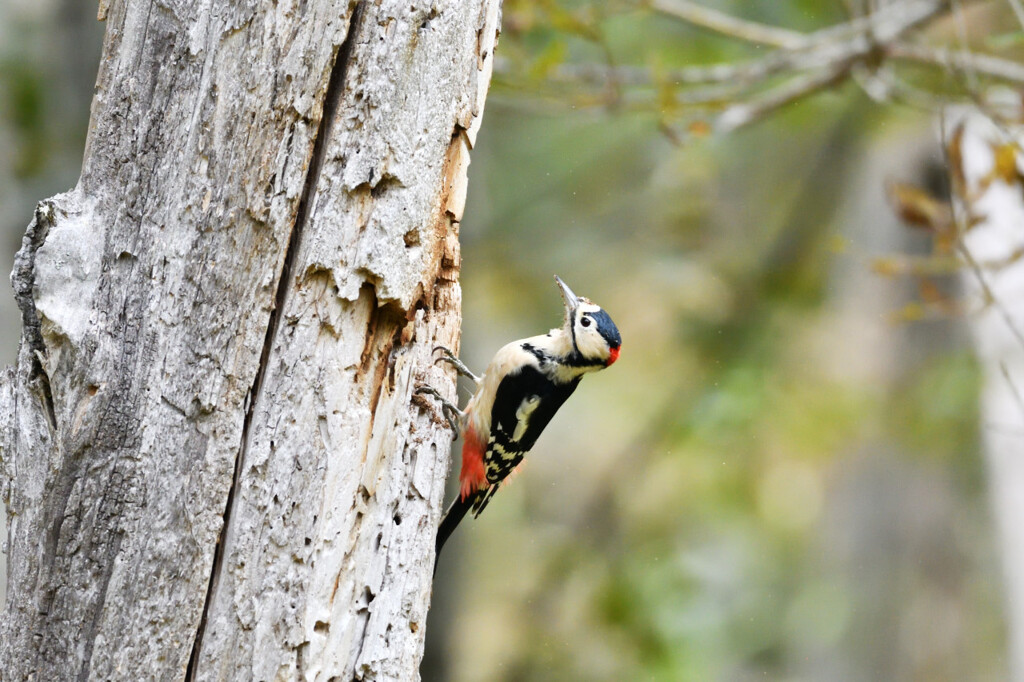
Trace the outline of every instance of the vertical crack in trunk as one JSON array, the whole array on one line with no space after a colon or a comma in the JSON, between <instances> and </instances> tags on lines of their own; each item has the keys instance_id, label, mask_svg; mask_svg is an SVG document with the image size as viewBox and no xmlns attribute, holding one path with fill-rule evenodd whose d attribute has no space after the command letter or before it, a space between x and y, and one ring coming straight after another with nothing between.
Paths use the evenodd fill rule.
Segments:
<instances>
[{"instance_id":1,"label":"vertical crack in trunk","mask_svg":"<svg viewBox=\"0 0 1024 682\"><path fill-rule=\"evenodd\" d=\"M235 496L243 465L244 454L247 449L254 411L261 392L274 342L279 329L282 311L288 294L293 269L318 183L333 125L344 90L347 72L364 11L365 0L358 0L352 10L346 37L337 51L325 93L321 119L314 142L312 155L296 212L296 219L291 231L275 297L275 306L270 315L259 365L250 391L232 483L227 496L223 523L215 552L203 611L185 674L186 682L194 680L210 609L223 563L226 549L226 536L231 520Z\"/></svg>"},{"instance_id":2,"label":"vertical crack in trunk","mask_svg":"<svg viewBox=\"0 0 1024 682\"><path fill-rule=\"evenodd\" d=\"M43 201L37 205L34 217L23 238L21 249L17 252L11 279L16 303L22 314L23 340L28 346L31 352L31 367L28 379L34 382L47 417L51 434L56 434L56 414L48 376L42 364L41 358L47 354L41 331L41 325L33 293L35 282L35 267L36 253L43 244L54 221L54 206L52 201Z\"/></svg>"}]
</instances>

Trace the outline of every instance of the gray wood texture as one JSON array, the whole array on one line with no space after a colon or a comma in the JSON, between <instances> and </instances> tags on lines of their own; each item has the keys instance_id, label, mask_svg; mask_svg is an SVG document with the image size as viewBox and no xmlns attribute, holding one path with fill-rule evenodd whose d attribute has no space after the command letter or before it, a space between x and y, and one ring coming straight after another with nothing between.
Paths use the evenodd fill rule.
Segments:
<instances>
[{"instance_id":1,"label":"gray wood texture","mask_svg":"<svg viewBox=\"0 0 1024 682\"><path fill-rule=\"evenodd\" d=\"M4 373L0 399L0 489L8 511L9 594L0 623L0 680L416 680L430 598L434 538L448 466L451 435L433 405L412 393L422 380L454 399L454 373L431 362L433 345L459 346L460 307L458 231L465 199L467 165L483 111L500 17L500 0L237 2L222 0L112 0L99 3L107 28L81 178L74 190L39 203L11 276L25 326L17 365Z\"/></svg>"}]
</instances>

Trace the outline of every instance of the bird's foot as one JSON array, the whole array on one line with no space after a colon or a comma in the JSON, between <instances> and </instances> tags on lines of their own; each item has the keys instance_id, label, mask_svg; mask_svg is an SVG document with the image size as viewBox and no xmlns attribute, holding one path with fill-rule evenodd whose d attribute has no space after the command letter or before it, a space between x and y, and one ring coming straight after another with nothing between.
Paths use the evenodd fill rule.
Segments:
<instances>
[{"instance_id":1,"label":"bird's foot","mask_svg":"<svg viewBox=\"0 0 1024 682\"><path fill-rule=\"evenodd\" d=\"M465 415L458 407L447 400L434 388L425 384L420 384L415 388L415 393L419 395L429 395L435 398L441 405L441 411L457 438L461 431L460 424Z\"/></svg>"},{"instance_id":2,"label":"bird's foot","mask_svg":"<svg viewBox=\"0 0 1024 682\"><path fill-rule=\"evenodd\" d=\"M481 378L476 375L449 349L443 346L436 346L433 350L433 352L441 351L443 356L436 360L449 363L456 369L457 373L469 379L475 384L480 384Z\"/></svg>"}]
</instances>

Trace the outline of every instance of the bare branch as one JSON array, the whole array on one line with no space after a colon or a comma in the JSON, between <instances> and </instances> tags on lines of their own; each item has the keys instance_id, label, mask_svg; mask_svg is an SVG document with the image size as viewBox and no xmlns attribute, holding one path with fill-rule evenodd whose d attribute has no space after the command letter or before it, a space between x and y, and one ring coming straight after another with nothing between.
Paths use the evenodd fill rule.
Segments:
<instances>
[{"instance_id":1,"label":"bare branch","mask_svg":"<svg viewBox=\"0 0 1024 682\"><path fill-rule=\"evenodd\" d=\"M731 83L739 86L755 84L781 72L815 70L866 57L881 45L890 43L917 26L933 18L948 6L944 0L913 0L900 4L886 7L873 14L807 34L786 31L791 39L785 49L775 51L759 59L730 63L690 66L670 71L664 79L679 85L690 85L716 83ZM619 66L612 70L607 65L565 64L552 69L550 77L560 81L581 81L603 86L612 78L626 86L649 85L655 83L650 71L642 67ZM652 8L664 11L663 5L684 6L687 12L704 13L705 9L687 0L652 0ZM745 31L726 33L723 23L722 31L731 36L749 40ZM718 18L729 16L713 10L705 10ZM780 41L756 40L774 45ZM749 27L750 22L735 20ZM911 58L911 47L907 52L907 58ZM989 67L997 72L997 64ZM764 29L773 28L757 24Z\"/></svg>"},{"instance_id":2,"label":"bare branch","mask_svg":"<svg viewBox=\"0 0 1024 682\"><path fill-rule=\"evenodd\" d=\"M758 60L683 67L666 72L663 80L678 85L696 85L730 83L736 87L760 81L770 76L788 70L804 70L822 65L817 52L798 55L780 51ZM886 49L885 56L889 58L945 68L955 72L971 69L980 75L1016 84L1024 84L1024 64L986 54L959 51L905 42L895 42ZM630 87L652 86L657 81L648 67L624 65L613 67L603 64L589 63L559 64L548 73L547 79L556 83L579 83L605 87L610 77L623 86ZM513 72L510 65L506 60L496 59L496 71L505 74ZM852 56L863 56L854 51Z\"/></svg>"},{"instance_id":3,"label":"bare branch","mask_svg":"<svg viewBox=\"0 0 1024 682\"><path fill-rule=\"evenodd\" d=\"M1010 5L1013 10L1016 17L1021 26L1024 27L1024 7L1019 0L1008 0Z\"/></svg>"},{"instance_id":4,"label":"bare branch","mask_svg":"<svg viewBox=\"0 0 1024 682\"><path fill-rule=\"evenodd\" d=\"M952 103L950 99L912 84L905 79L898 77L891 68L880 68L867 75L858 71L854 73L857 83L868 95L877 101L883 101L896 102L908 107L919 111L932 113L941 111Z\"/></svg>"},{"instance_id":5,"label":"bare branch","mask_svg":"<svg viewBox=\"0 0 1024 682\"><path fill-rule=\"evenodd\" d=\"M966 14L962 0L951 0L951 5L953 9L953 14L957 37L960 44L961 51L966 53L970 51L969 44L967 20ZM976 99L978 98L977 76L973 69L969 68L964 73L966 84L969 90Z\"/></svg>"},{"instance_id":6,"label":"bare branch","mask_svg":"<svg viewBox=\"0 0 1024 682\"><path fill-rule=\"evenodd\" d=\"M895 41L910 30L934 18L949 6L945 0L912 0L901 4L887 6L877 12L834 27L826 28L811 34L810 48L803 51L802 59L793 58L795 63L836 64L843 61L866 57L874 51Z\"/></svg>"},{"instance_id":7,"label":"bare branch","mask_svg":"<svg viewBox=\"0 0 1024 682\"><path fill-rule=\"evenodd\" d=\"M947 104L945 100L915 88L883 68L885 59L898 60L962 72L968 85L978 75L1024 85L1024 66L994 56L914 44L906 39L908 33L951 9L953 0L906 0L882 6L869 14L806 34L738 18L687 0L646 0L648 8L740 40L779 47L760 58L735 62L688 66L661 72L640 66L619 66L611 64L562 64L552 67L544 79L551 84L585 86L575 106L640 108L654 105L648 97L622 91L631 88L671 88L674 105L724 108L713 128L724 133L745 126L790 103L854 76L857 84L876 98L902 98L931 109ZM498 71L510 72L507 62L498 62ZM618 95L613 100L601 92L611 89ZM956 10L973 0L955 0ZM662 115L671 115L662 107Z\"/></svg>"},{"instance_id":8,"label":"bare branch","mask_svg":"<svg viewBox=\"0 0 1024 682\"><path fill-rule=\"evenodd\" d=\"M832 27L821 29L810 34L810 40L816 45L845 40L855 36L866 34L870 35L876 43L885 43L895 39L910 29L932 18L949 7L949 0L908 0L904 2L887 5L869 14Z\"/></svg>"},{"instance_id":9,"label":"bare branch","mask_svg":"<svg viewBox=\"0 0 1024 682\"><path fill-rule=\"evenodd\" d=\"M897 43L890 46L888 53L889 57L944 67L953 71L972 71L976 74L1020 84L1024 84L1024 65L1009 60L987 55L944 48L932 47L908 43Z\"/></svg>"},{"instance_id":10,"label":"bare branch","mask_svg":"<svg viewBox=\"0 0 1024 682\"><path fill-rule=\"evenodd\" d=\"M849 65L840 65L802 76L795 77L779 86L755 97L748 101L730 106L718 118L714 126L717 132L730 132L750 124L787 105L810 94L832 86L846 78L850 70Z\"/></svg>"},{"instance_id":11,"label":"bare branch","mask_svg":"<svg viewBox=\"0 0 1024 682\"><path fill-rule=\"evenodd\" d=\"M1017 325L1011 314L993 292L981 266L961 239L957 242L957 250L964 259L982 291L987 303L994 307L1010 332L1019 344L1024 348L1024 334Z\"/></svg>"},{"instance_id":12,"label":"bare branch","mask_svg":"<svg viewBox=\"0 0 1024 682\"><path fill-rule=\"evenodd\" d=\"M649 6L656 11L681 19L692 24L749 42L770 45L787 49L800 49L806 41L806 36L802 33L738 18L723 12L705 7L689 0L650 0Z\"/></svg>"},{"instance_id":13,"label":"bare branch","mask_svg":"<svg viewBox=\"0 0 1024 682\"><path fill-rule=\"evenodd\" d=\"M999 363L999 368L1002 375L1007 383L1016 404L1021 413L1024 414L1024 400L1016 383L1010 374L1005 360Z\"/></svg>"},{"instance_id":14,"label":"bare branch","mask_svg":"<svg viewBox=\"0 0 1024 682\"><path fill-rule=\"evenodd\" d=\"M652 9L688 22L746 42L772 45L788 51L799 51L847 41L855 37L870 36L875 43L884 43L894 39L909 29L935 16L949 7L949 0L910 0L885 6L865 16L813 32L808 34L741 19L719 11L704 7L689 0L650 0L649 5Z\"/></svg>"}]
</instances>

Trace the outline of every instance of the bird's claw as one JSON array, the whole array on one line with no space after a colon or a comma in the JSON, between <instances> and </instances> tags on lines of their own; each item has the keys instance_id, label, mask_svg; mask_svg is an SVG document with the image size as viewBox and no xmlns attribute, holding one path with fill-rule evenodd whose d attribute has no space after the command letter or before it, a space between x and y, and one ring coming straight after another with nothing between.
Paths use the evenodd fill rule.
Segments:
<instances>
[{"instance_id":1,"label":"bird's claw","mask_svg":"<svg viewBox=\"0 0 1024 682\"><path fill-rule=\"evenodd\" d=\"M460 424L461 419L465 414L453 404L446 399L435 389L429 385L421 384L415 388L415 393L420 395L424 394L433 396L441 404L441 411L449 426L457 437L461 431Z\"/></svg>"},{"instance_id":2,"label":"bird's claw","mask_svg":"<svg viewBox=\"0 0 1024 682\"><path fill-rule=\"evenodd\" d=\"M469 379L475 384L480 384L481 378L474 374L451 350L446 347L438 345L433 348L433 352L441 351L443 356L434 361L443 361L449 363L456 369L457 373Z\"/></svg>"}]
</instances>

